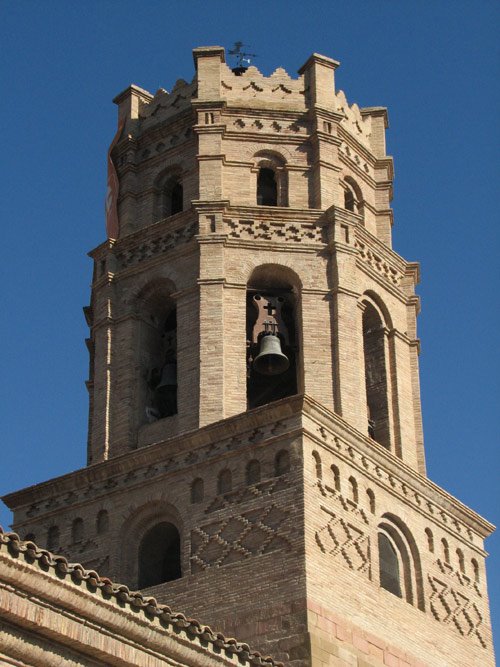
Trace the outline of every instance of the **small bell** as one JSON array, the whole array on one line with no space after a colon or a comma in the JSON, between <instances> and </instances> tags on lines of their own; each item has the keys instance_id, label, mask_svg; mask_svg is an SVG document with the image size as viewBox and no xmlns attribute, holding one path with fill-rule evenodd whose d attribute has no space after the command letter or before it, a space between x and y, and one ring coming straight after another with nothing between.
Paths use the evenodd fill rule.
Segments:
<instances>
[{"instance_id":1,"label":"small bell","mask_svg":"<svg viewBox=\"0 0 500 667\"><path fill-rule=\"evenodd\" d=\"M168 362L162 368L160 380L156 388L158 390L166 389L170 389L177 386L177 374L176 363Z\"/></svg>"},{"instance_id":2,"label":"small bell","mask_svg":"<svg viewBox=\"0 0 500 667\"><path fill-rule=\"evenodd\" d=\"M290 364L288 357L282 351L279 336L269 333L262 336L260 344L260 351L253 363L253 368L259 373L263 375L277 375L283 373L289 368Z\"/></svg>"},{"instance_id":3,"label":"small bell","mask_svg":"<svg viewBox=\"0 0 500 667\"><path fill-rule=\"evenodd\" d=\"M160 380L155 390L155 402L161 418L173 415L177 413L177 366L175 362L167 361L162 368Z\"/></svg>"}]
</instances>

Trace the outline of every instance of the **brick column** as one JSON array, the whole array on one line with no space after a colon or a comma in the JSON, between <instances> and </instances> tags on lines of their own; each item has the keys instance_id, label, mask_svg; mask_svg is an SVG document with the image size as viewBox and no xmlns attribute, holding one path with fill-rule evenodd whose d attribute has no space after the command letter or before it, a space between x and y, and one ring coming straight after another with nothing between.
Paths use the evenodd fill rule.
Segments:
<instances>
[{"instance_id":1,"label":"brick column","mask_svg":"<svg viewBox=\"0 0 500 667\"><path fill-rule=\"evenodd\" d=\"M340 64L336 61L314 53L298 72L304 75L305 88L308 92L308 99L309 113L312 123L311 142L313 146L313 182L312 203L313 207L325 209L332 205L339 203L337 194L338 184L337 174L340 170L337 153L340 142L337 136L337 125L343 117L336 112L334 77L335 70Z\"/></svg>"},{"instance_id":2,"label":"brick column","mask_svg":"<svg viewBox=\"0 0 500 667\"><path fill-rule=\"evenodd\" d=\"M333 325L334 381L335 411L363 433L367 433L367 416L362 327L362 307L359 301L360 296L357 285L356 251L354 247L354 225L332 210L331 217L329 247L331 254L331 273L334 320Z\"/></svg>"}]
</instances>

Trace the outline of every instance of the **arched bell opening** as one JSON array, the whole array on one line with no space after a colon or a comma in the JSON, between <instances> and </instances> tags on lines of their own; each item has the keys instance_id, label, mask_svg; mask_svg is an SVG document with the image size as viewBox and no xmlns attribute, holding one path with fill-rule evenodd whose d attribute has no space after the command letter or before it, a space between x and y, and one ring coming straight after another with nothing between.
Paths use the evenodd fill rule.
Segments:
<instances>
[{"instance_id":1,"label":"arched bell opening","mask_svg":"<svg viewBox=\"0 0 500 667\"><path fill-rule=\"evenodd\" d=\"M247 345L247 407L251 409L296 394L298 390L298 354L296 317L297 313L297 291L291 280L281 273L278 267L259 267L252 276L247 287L247 310L246 323Z\"/></svg>"},{"instance_id":2,"label":"arched bell opening","mask_svg":"<svg viewBox=\"0 0 500 667\"><path fill-rule=\"evenodd\" d=\"M151 422L177 414L178 409L177 402L177 326L176 307L168 289L163 285L152 289L143 301L140 342L141 346L141 356L143 363L141 374L145 381L143 388L144 397L141 403L142 421Z\"/></svg>"},{"instance_id":3,"label":"arched bell opening","mask_svg":"<svg viewBox=\"0 0 500 667\"><path fill-rule=\"evenodd\" d=\"M375 307L370 302L364 302L363 321L363 342L365 369L365 379L367 410L368 419L367 430L369 437L390 450L390 427L387 378L385 352L385 329L381 318Z\"/></svg>"}]
</instances>

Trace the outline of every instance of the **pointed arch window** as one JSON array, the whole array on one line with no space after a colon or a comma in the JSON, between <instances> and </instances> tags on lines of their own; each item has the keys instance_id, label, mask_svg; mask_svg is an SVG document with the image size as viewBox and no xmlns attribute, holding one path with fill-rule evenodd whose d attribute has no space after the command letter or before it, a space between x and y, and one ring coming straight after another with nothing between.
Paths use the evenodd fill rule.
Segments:
<instances>
[{"instance_id":1,"label":"pointed arch window","mask_svg":"<svg viewBox=\"0 0 500 667\"><path fill-rule=\"evenodd\" d=\"M140 542L139 549L138 588L146 588L177 579L181 577L181 544L179 530L170 522L161 522L149 529Z\"/></svg>"}]
</instances>

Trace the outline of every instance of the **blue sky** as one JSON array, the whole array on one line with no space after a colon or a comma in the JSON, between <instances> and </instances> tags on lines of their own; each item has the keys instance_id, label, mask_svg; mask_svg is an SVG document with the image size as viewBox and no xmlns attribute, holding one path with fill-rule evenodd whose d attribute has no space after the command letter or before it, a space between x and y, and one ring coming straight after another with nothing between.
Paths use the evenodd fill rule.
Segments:
<instances>
[{"instance_id":1,"label":"blue sky","mask_svg":"<svg viewBox=\"0 0 500 667\"><path fill-rule=\"evenodd\" d=\"M253 63L267 75L281 65L293 76L313 51L341 60L336 80L352 104L389 107L388 153L395 157L394 249L407 259L420 261L422 310L419 325L424 426L429 477L492 522L499 523L499 307L498 118L500 96L498 31L500 4L487 0L363 0L257 3L90 0L86 2L16 0L0 5L0 80L3 100L0 109L3 150L0 178L3 242L1 327L4 343L1 430L3 439L0 472L0 492L8 492L85 465L87 398L84 383L87 376L86 328L81 308L89 302L91 264L85 253L104 240L103 206L107 147L116 129L116 109L110 100L132 82L154 93L159 86L170 89L178 78L193 78L192 47L215 44L228 47L242 39L258 56ZM495 632L500 629L500 537L495 534L488 542L489 586ZM0 524L9 524L9 511L0 508Z\"/></svg>"}]
</instances>

